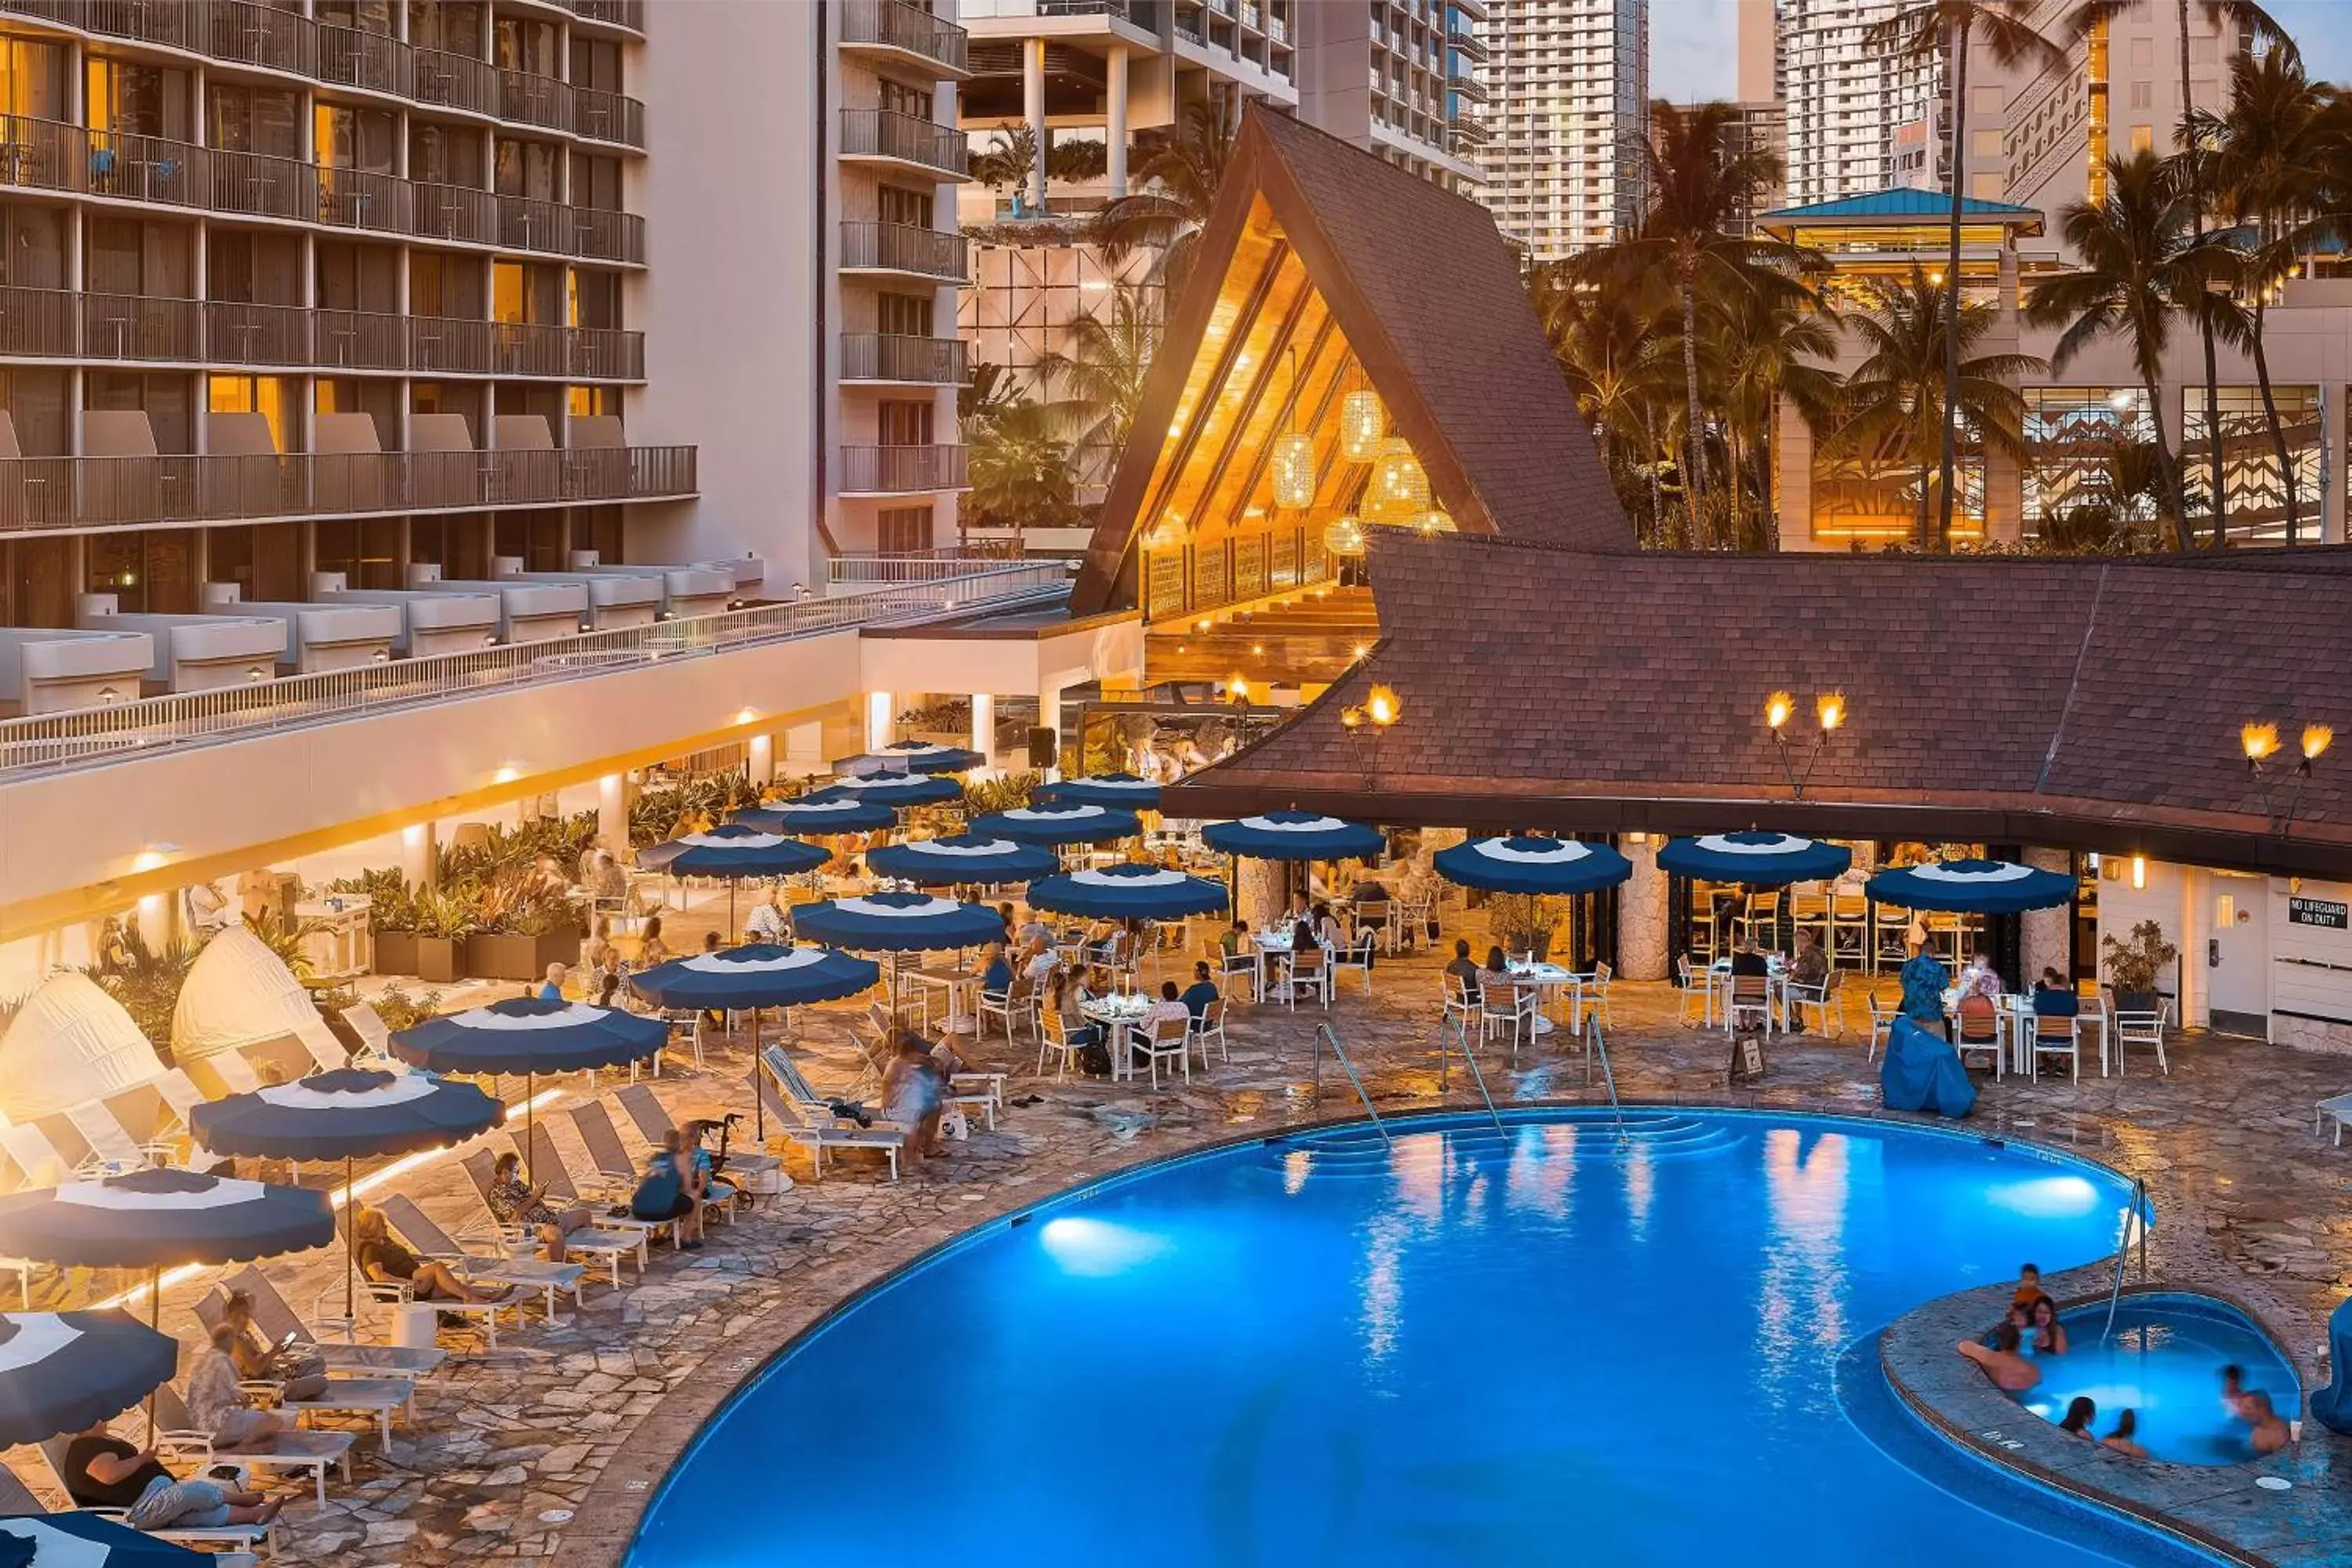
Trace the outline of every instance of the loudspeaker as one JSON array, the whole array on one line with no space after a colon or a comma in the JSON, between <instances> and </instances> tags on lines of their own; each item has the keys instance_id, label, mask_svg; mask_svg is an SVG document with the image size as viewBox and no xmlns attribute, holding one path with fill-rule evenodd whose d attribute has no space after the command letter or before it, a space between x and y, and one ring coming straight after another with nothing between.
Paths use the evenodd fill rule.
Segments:
<instances>
[{"instance_id":1,"label":"loudspeaker","mask_svg":"<svg viewBox=\"0 0 2352 1568\"><path fill-rule=\"evenodd\" d=\"M1057 765L1057 734L1054 728L1044 726L1034 726L1028 731L1028 764L1034 769L1049 768Z\"/></svg>"}]
</instances>

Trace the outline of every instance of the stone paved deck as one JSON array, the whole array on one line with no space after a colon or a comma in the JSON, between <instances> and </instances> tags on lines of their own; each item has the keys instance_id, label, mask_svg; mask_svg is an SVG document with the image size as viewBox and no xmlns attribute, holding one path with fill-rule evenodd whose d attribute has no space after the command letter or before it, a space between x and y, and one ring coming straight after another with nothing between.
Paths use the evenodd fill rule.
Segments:
<instances>
[{"instance_id":1,"label":"stone paved deck","mask_svg":"<svg viewBox=\"0 0 2352 1568\"><path fill-rule=\"evenodd\" d=\"M1114 1169L1256 1131L1350 1113L1349 1091L1327 1069L1319 1114L1306 1089L1316 1012L1236 1008L1231 1060L1187 1089L1029 1079L1034 1052L991 1053L1021 1072L1010 1114L916 1178L890 1185L876 1163L851 1157L814 1184L794 1153L795 1189L722 1231L700 1255L659 1254L646 1281L617 1292L598 1285L576 1321L549 1329L533 1315L489 1357L467 1353L419 1388L419 1419L387 1457L363 1440L353 1485L335 1485L323 1510L304 1498L287 1509L283 1555L347 1568L432 1568L467 1557L564 1557L578 1568L618 1563L642 1506L673 1455L747 1373L842 1299L964 1228ZM2220 1288L2262 1312L2306 1366L2352 1264L2352 1219L2342 1204L2352 1159L2313 1134L2311 1105L2352 1081L2352 1062L2243 1041L2192 1035L2174 1043L2169 1078L2136 1058L2127 1077L1988 1084L1974 1125L2083 1152L2148 1181L2159 1217L2152 1249L2159 1280ZM1722 1037L1677 1024L1678 994L1664 986L1620 986L1611 1054L1625 1097L1854 1110L1876 1104L1860 1035L1777 1046L1763 1083L1727 1090ZM1436 1106L1434 959L1384 962L1370 996L1349 975L1329 1016L1383 1109ZM1487 1057L1498 1098L1591 1099L1584 1063L1558 1034L1510 1068ZM707 1071L666 1077L660 1093L675 1114L749 1107L748 1054L713 1053ZM843 1008L795 1014L811 1077L825 1090L852 1089L858 1069ZM439 1217L463 1219L474 1202L454 1161L441 1161L400 1184ZM298 1308L340 1285L340 1258L323 1252L271 1268ZM165 1292L163 1324L186 1336L197 1279ZM35 1455L7 1457L45 1495L56 1496ZM1457 1065L1450 1103L1475 1104ZM478 1351L471 1337L448 1333L452 1350Z\"/></svg>"}]
</instances>

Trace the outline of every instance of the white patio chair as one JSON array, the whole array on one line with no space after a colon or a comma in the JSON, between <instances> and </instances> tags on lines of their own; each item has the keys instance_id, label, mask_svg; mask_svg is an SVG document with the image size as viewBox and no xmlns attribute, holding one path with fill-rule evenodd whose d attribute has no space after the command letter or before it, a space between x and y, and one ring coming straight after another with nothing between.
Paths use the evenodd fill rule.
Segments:
<instances>
[{"instance_id":1,"label":"white patio chair","mask_svg":"<svg viewBox=\"0 0 2352 1568\"><path fill-rule=\"evenodd\" d=\"M2032 1031L2031 1056L2034 1075L2038 1076L2042 1057L2050 1055L2063 1055L2068 1060L2072 1080L2080 1082L2080 1018L2073 1015L2029 1015ZM2020 1026L2027 1026L2028 1019L2020 1019Z\"/></svg>"},{"instance_id":2,"label":"white patio chair","mask_svg":"<svg viewBox=\"0 0 2352 1568\"><path fill-rule=\"evenodd\" d=\"M550 1322L558 1322L557 1300L560 1294L571 1294L577 1308L583 1305L581 1290L586 1267L469 1252L404 1194L388 1194L374 1205L412 1252L450 1264L467 1282L504 1287L542 1296ZM444 1314L480 1320L487 1349L495 1352L498 1312L509 1310L519 1314L527 1295L483 1302L429 1300L429 1304ZM416 1300L410 1282L362 1280L362 1286L376 1301L405 1304Z\"/></svg>"},{"instance_id":3,"label":"white patio chair","mask_svg":"<svg viewBox=\"0 0 2352 1568\"><path fill-rule=\"evenodd\" d=\"M1481 1033L1483 1026L1480 1021L1481 1001L1473 997L1464 978L1453 973L1441 973L1443 1007L1441 1022L1454 1022L1460 1026L1465 1037Z\"/></svg>"},{"instance_id":4,"label":"white patio chair","mask_svg":"<svg viewBox=\"0 0 2352 1568\"><path fill-rule=\"evenodd\" d=\"M1874 1062L1879 1053L1885 1048L1889 1041L1893 1026L1899 1015L1895 1005L1883 1002L1874 993L1865 996L1870 1024L1870 1036L1866 1061Z\"/></svg>"},{"instance_id":5,"label":"white patio chair","mask_svg":"<svg viewBox=\"0 0 2352 1568\"><path fill-rule=\"evenodd\" d=\"M2340 1148L2347 1121L2352 1119L2352 1093L2347 1093L2318 1102L2315 1109L2315 1135L2323 1131L2326 1121L2332 1118L2336 1121L2335 1144Z\"/></svg>"},{"instance_id":6,"label":"white patio chair","mask_svg":"<svg viewBox=\"0 0 2352 1568\"><path fill-rule=\"evenodd\" d=\"M1604 961L1599 961L1591 972L1570 975L1573 987L1571 1026L1580 1033L1586 1015L1596 1017L1606 1026L1614 1028L1610 1008L1610 995L1613 976L1612 965Z\"/></svg>"},{"instance_id":7,"label":"white patio chair","mask_svg":"<svg viewBox=\"0 0 2352 1568\"><path fill-rule=\"evenodd\" d=\"M1742 1020L1753 1020L1755 1026L1769 1037L1774 1032L1776 1020L1770 999L1769 976L1752 974L1732 975L1723 1012L1726 1034L1738 1034Z\"/></svg>"},{"instance_id":8,"label":"white patio chair","mask_svg":"<svg viewBox=\"0 0 2352 1568\"><path fill-rule=\"evenodd\" d=\"M1349 946L1332 952L1329 960L1332 972L1331 985L1336 992L1339 972L1352 971L1361 975L1366 994L1370 994L1372 988L1371 973L1378 938L1376 931L1369 928L1360 931Z\"/></svg>"},{"instance_id":9,"label":"white patio chair","mask_svg":"<svg viewBox=\"0 0 2352 1568\"><path fill-rule=\"evenodd\" d=\"M197 1302L194 1311L208 1331L219 1321L230 1289L243 1293L249 1301L254 1327L270 1344L288 1344L291 1354L318 1357L330 1379L426 1375L439 1369L448 1353L437 1346L408 1347L323 1339L280 1295L272 1280L257 1266L249 1266L224 1280ZM340 1300L342 1285L338 1279L330 1289ZM337 1327L350 1328L336 1319Z\"/></svg>"},{"instance_id":10,"label":"white patio chair","mask_svg":"<svg viewBox=\"0 0 2352 1568\"><path fill-rule=\"evenodd\" d=\"M824 1152L829 1150L861 1149L884 1154L892 1182L899 1178L899 1154L908 1135L906 1128L877 1119L866 1127L835 1114L829 1103L816 1095L780 1045L771 1045L761 1049L759 1085L764 1102L782 1123L782 1135L810 1150L816 1178L822 1180Z\"/></svg>"},{"instance_id":11,"label":"white patio chair","mask_svg":"<svg viewBox=\"0 0 2352 1568\"><path fill-rule=\"evenodd\" d=\"M1987 1022L1961 1016L1955 1018L1952 1043L1965 1068L1970 1052L1990 1052L1993 1058L1993 1070L1997 1081L2003 1078L2009 1055L2008 1029L2011 1020L2007 1012L1996 1008Z\"/></svg>"},{"instance_id":12,"label":"white patio chair","mask_svg":"<svg viewBox=\"0 0 2352 1568\"><path fill-rule=\"evenodd\" d=\"M1539 996L1533 987L1514 985L1508 986L1490 985L1484 987L1479 1015L1480 1038L1483 1043L1507 1030L1510 1039L1511 1060L1514 1064L1522 1036L1533 1040L1539 1006Z\"/></svg>"},{"instance_id":13,"label":"white patio chair","mask_svg":"<svg viewBox=\"0 0 2352 1568\"><path fill-rule=\"evenodd\" d=\"M1225 1000L1221 996L1206 1004L1201 1015L1190 1023L1190 1039L1199 1052L1202 1071L1206 1071L1209 1065L1209 1047L1213 1041L1218 1050L1220 1060L1230 1062L1230 1053L1224 1025Z\"/></svg>"},{"instance_id":14,"label":"white patio chair","mask_svg":"<svg viewBox=\"0 0 2352 1568\"><path fill-rule=\"evenodd\" d=\"M2169 1076L2165 1046L2165 1031L2170 1003L2162 1003L2153 1011L2118 1011L2114 1014L2111 1026L2116 1042L2116 1068L2118 1077L2123 1075L2126 1047L2144 1045L2154 1051L2161 1073Z\"/></svg>"},{"instance_id":15,"label":"white patio chair","mask_svg":"<svg viewBox=\"0 0 2352 1568\"><path fill-rule=\"evenodd\" d=\"M1308 944L1302 950L1293 952L1281 984L1286 1005L1295 1007L1299 991L1303 988L1328 1009L1331 1000L1331 967L1320 945Z\"/></svg>"},{"instance_id":16,"label":"white patio chair","mask_svg":"<svg viewBox=\"0 0 2352 1568\"><path fill-rule=\"evenodd\" d=\"M1681 995L1677 1022L1683 1026L1704 1026L1711 1009L1708 999L1708 987L1712 981L1706 972L1694 965L1690 956L1686 953L1676 957L1676 974Z\"/></svg>"},{"instance_id":17,"label":"white patio chair","mask_svg":"<svg viewBox=\"0 0 2352 1568\"><path fill-rule=\"evenodd\" d=\"M1043 1077L1049 1056L1055 1058L1056 1080L1065 1080L1076 1067L1077 1053L1083 1047L1072 1042L1057 1010L1047 1009L1042 1014L1036 1074Z\"/></svg>"},{"instance_id":18,"label":"white patio chair","mask_svg":"<svg viewBox=\"0 0 2352 1568\"><path fill-rule=\"evenodd\" d=\"M1188 1084L1192 1081L1190 1050L1190 1020L1169 1017L1152 1021L1148 1026L1130 1026L1128 1036L1127 1047L1144 1053L1148 1058L1152 1087L1155 1090L1160 1087L1159 1071L1160 1061L1171 1058L1181 1066L1184 1081Z\"/></svg>"},{"instance_id":19,"label":"white patio chair","mask_svg":"<svg viewBox=\"0 0 2352 1568\"><path fill-rule=\"evenodd\" d=\"M1008 1045L1017 1040L1016 1026L1025 1025L1034 1037L1040 1026L1041 1002L1037 986L1024 972L1015 974L1003 993L981 992L979 995L979 1028L984 1037L990 1019L995 1019L1004 1030Z\"/></svg>"}]
</instances>

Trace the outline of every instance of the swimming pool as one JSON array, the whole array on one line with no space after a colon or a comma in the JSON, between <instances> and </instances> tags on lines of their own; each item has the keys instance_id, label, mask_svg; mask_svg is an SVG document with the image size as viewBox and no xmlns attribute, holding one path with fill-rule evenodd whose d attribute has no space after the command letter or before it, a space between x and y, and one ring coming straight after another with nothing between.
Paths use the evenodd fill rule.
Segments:
<instances>
[{"instance_id":1,"label":"swimming pool","mask_svg":"<svg viewBox=\"0 0 2352 1568\"><path fill-rule=\"evenodd\" d=\"M655 1498L628 1568L835 1563L845 1552L910 1546L971 1563L1219 1564L1906 1561L1931 1542L1940 1568L2152 1561L2054 1506L2042 1536L1892 1459L1841 1411L1834 1368L1856 1339L1937 1294L2007 1279L2028 1258L2053 1272L2112 1249L2129 1192L2104 1170L1969 1137L1860 1121L1717 1111L1631 1113L1622 1142L1604 1112L1517 1112L1504 1135L1485 1121L1405 1121L1391 1151L1369 1128L1254 1142L1149 1168L991 1226L854 1302L799 1342L715 1416Z\"/></svg>"},{"instance_id":2,"label":"swimming pool","mask_svg":"<svg viewBox=\"0 0 2352 1568\"><path fill-rule=\"evenodd\" d=\"M2247 1425L2231 1419L2221 1407L2219 1368L2231 1363L2244 1368L2246 1389L2267 1392L2279 1414L2292 1423L2302 1415L2303 1399L2298 1374L2268 1336L2237 1309L2221 1300L2183 1293L2163 1292L2124 1296L2116 1312L2113 1340L2100 1342L2107 1314L2105 1303L2063 1313L2071 1342L2066 1355L2038 1358L2044 1379L2020 1403L2049 1421L2060 1420L2074 1396L2088 1395L2098 1408L2094 1428L2102 1437L2114 1429L2116 1415L2127 1406L2137 1414L2137 1439L2151 1458L2191 1466L2248 1462L2256 1457L2247 1440Z\"/></svg>"}]
</instances>

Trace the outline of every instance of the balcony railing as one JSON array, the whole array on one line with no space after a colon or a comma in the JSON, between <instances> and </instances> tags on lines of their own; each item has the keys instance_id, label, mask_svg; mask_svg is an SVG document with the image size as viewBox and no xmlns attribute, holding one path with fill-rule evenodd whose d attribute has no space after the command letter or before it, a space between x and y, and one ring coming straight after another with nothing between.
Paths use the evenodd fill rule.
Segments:
<instances>
[{"instance_id":1,"label":"balcony railing","mask_svg":"<svg viewBox=\"0 0 2352 1568\"><path fill-rule=\"evenodd\" d=\"M968 487L968 449L961 446L892 446L888 447L846 447L842 449L843 471L840 492L845 495L894 495L963 489Z\"/></svg>"},{"instance_id":2,"label":"balcony railing","mask_svg":"<svg viewBox=\"0 0 2352 1568\"><path fill-rule=\"evenodd\" d=\"M841 9L841 42L845 45L892 48L929 59L960 74L968 68L968 34L965 29L933 16L929 12L905 0L845 0Z\"/></svg>"},{"instance_id":3,"label":"balcony railing","mask_svg":"<svg viewBox=\"0 0 2352 1568\"><path fill-rule=\"evenodd\" d=\"M977 563L987 560L1000 562L1022 559L1023 552L1016 539L999 548L959 546L905 552L852 552L833 557L827 561L828 585L846 591L862 591L873 587L927 582L966 575L979 569Z\"/></svg>"},{"instance_id":4,"label":"balcony railing","mask_svg":"<svg viewBox=\"0 0 2352 1568\"><path fill-rule=\"evenodd\" d=\"M642 34L645 29L644 0L557 0L582 19L622 26Z\"/></svg>"},{"instance_id":5,"label":"balcony railing","mask_svg":"<svg viewBox=\"0 0 2352 1568\"><path fill-rule=\"evenodd\" d=\"M643 333L621 330L511 323L233 301L212 301L0 287L0 354L18 356L466 374L600 381L643 379Z\"/></svg>"},{"instance_id":6,"label":"balcony railing","mask_svg":"<svg viewBox=\"0 0 2352 1568\"><path fill-rule=\"evenodd\" d=\"M888 269L948 281L962 281L968 277L968 244L961 234L934 230L915 225L845 221L841 226L843 268Z\"/></svg>"},{"instance_id":7,"label":"balcony railing","mask_svg":"<svg viewBox=\"0 0 2352 1568\"><path fill-rule=\"evenodd\" d=\"M0 533L328 515L472 510L685 497L696 492L696 449L693 446L551 450L0 459Z\"/></svg>"},{"instance_id":8,"label":"balcony railing","mask_svg":"<svg viewBox=\"0 0 2352 1568\"><path fill-rule=\"evenodd\" d=\"M968 379L966 346L962 340L893 334L844 333L840 378L844 382L877 382L959 386Z\"/></svg>"},{"instance_id":9,"label":"balcony railing","mask_svg":"<svg viewBox=\"0 0 2352 1568\"><path fill-rule=\"evenodd\" d=\"M954 575L857 594L763 605L630 628L301 675L207 691L162 696L66 713L0 721L0 783L155 756L511 690L556 686L624 670L726 654L767 644L852 629L869 624L918 622L929 616L1048 603L1067 594L1068 572L1062 562L987 566L975 563Z\"/></svg>"},{"instance_id":10,"label":"balcony railing","mask_svg":"<svg viewBox=\"0 0 2352 1568\"><path fill-rule=\"evenodd\" d=\"M940 125L916 116L886 110L845 109L842 112L842 153L845 156L885 157L913 163L961 177L969 174L969 150L964 133L955 127Z\"/></svg>"},{"instance_id":11,"label":"balcony railing","mask_svg":"<svg viewBox=\"0 0 2352 1568\"><path fill-rule=\"evenodd\" d=\"M546 76L499 69L487 62L413 46L388 35L313 20L297 10L252 0L0 0L0 14L28 16L98 35L182 48L226 61L288 72L331 84L375 91L636 147L643 147L643 104L614 92L594 89L593 114L578 102L592 94ZM642 29L641 0L566 0L576 14Z\"/></svg>"}]
</instances>

